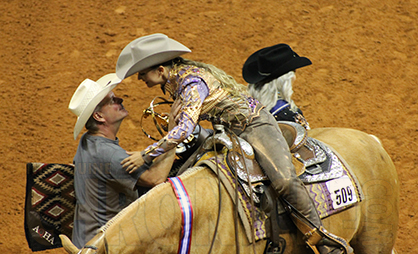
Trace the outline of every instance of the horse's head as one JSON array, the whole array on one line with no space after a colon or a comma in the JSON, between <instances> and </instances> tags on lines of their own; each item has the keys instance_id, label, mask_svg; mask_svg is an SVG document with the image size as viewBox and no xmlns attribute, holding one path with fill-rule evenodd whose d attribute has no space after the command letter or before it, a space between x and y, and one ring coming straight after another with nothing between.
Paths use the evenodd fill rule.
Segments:
<instances>
[{"instance_id":1,"label":"horse's head","mask_svg":"<svg viewBox=\"0 0 418 254\"><path fill-rule=\"evenodd\" d=\"M62 244L67 253L72 254L93 254L106 253L106 247L104 235L104 232L100 232L92 239L80 250L78 249L66 235L59 235L60 238L62 242Z\"/></svg>"}]
</instances>

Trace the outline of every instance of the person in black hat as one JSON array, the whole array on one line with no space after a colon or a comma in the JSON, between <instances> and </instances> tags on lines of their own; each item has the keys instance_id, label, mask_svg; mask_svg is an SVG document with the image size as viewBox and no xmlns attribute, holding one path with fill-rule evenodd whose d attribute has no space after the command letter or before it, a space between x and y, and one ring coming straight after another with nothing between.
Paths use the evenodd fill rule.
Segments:
<instances>
[{"instance_id":1,"label":"person in black hat","mask_svg":"<svg viewBox=\"0 0 418 254\"><path fill-rule=\"evenodd\" d=\"M309 129L309 125L303 115L301 110L297 107L291 98L293 92L292 85L295 79L295 70L313 64L307 57L301 57L286 44L279 44L261 49L252 54L245 62L242 71L244 80L249 83L248 88L250 95L262 103L274 116L277 121L291 121L299 123L307 129ZM307 199L299 199L293 206L301 212L308 220L312 222L317 229L322 230L328 235L323 227L319 216L312 201L307 201ZM335 254L340 253L352 252L352 248L341 237L336 237L345 248L345 250L339 248L335 246L317 245L318 251L322 254L327 253L331 253ZM294 193L293 196L306 196L302 189L294 188L300 193Z\"/></svg>"},{"instance_id":2,"label":"person in black hat","mask_svg":"<svg viewBox=\"0 0 418 254\"><path fill-rule=\"evenodd\" d=\"M302 112L296 105L291 98L293 92L292 85L296 78L295 71L296 69L310 65L311 61L305 57L301 57L286 44L278 44L273 46L264 48L252 54L246 61L242 70L243 76L248 85L250 95L260 101L273 115L277 121L292 121L300 124L308 130L310 129L309 125Z\"/></svg>"}]
</instances>

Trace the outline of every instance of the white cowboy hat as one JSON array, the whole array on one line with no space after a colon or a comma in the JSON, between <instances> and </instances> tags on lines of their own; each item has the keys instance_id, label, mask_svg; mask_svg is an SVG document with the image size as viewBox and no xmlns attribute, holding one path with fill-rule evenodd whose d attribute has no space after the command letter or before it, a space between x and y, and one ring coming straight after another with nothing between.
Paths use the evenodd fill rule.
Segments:
<instances>
[{"instance_id":1,"label":"white cowboy hat","mask_svg":"<svg viewBox=\"0 0 418 254\"><path fill-rule=\"evenodd\" d=\"M85 79L79 86L73 95L69 104L69 109L78 117L74 129L74 139L76 139L78 135L92 114L97 105L105 98L107 94L121 82L121 78L120 80L115 73L111 73L104 76L95 82L95 81L89 79Z\"/></svg>"},{"instance_id":2,"label":"white cowboy hat","mask_svg":"<svg viewBox=\"0 0 418 254\"><path fill-rule=\"evenodd\" d=\"M119 56L116 66L116 74L120 79L124 79L138 72L155 65L160 64L173 59L183 54L191 52L191 50L182 44L161 33L157 33L138 38L131 42L124 48Z\"/></svg>"}]
</instances>

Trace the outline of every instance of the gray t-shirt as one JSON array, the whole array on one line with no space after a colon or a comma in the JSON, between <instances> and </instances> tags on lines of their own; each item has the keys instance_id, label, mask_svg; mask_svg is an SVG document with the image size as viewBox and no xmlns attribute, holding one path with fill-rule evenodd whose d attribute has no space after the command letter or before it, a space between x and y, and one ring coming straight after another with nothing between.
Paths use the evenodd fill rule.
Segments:
<instances>
[{"instance_id":1,"label":"gray t-shirt","mask_svg":"<svg viewBox=\"0 0 418 254\"><path fill-rule=\"evenodd\" d=\"M125 150L119 146L119 139L113 140L102 137L84 134L81 139L74 160L75 167L74 182L76 199L76 203L72 241L79 248L81 248L96 235L97 230L113 217L120 211L138 198L138 194L136 190L136 182L144 171L140 169L129 175L121 165L121 161L128 156Z\"/></svg>"}]
</instances>

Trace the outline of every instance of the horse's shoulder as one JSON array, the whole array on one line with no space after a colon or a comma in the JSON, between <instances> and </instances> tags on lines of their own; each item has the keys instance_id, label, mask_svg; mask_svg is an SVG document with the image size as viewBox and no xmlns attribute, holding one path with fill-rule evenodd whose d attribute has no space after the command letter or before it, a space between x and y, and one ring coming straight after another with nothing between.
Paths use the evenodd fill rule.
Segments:
<instances>
[{"instance_id":1,"label":"horse's shoulder","mask_svg":"<svg viewBox=\"0 0 418 254\"><path fill-rule=\"evenodd\" d=\"M323 127L319 128L315 128L308 131L309 134L312 135L322 135L341 134L346 134L356 136L361 136L368 135L368 134L362 131L355 129L350 128L334 127Z\"/></svg>"},{"instance_id":2,"label":"horse's shoulder","mask_svg":"<svg viewBox=\"0 0 418 254\"><path fill-rule=\"evenodd\" d=\"M330 145L335 142L340 143L361 143L369 145L380 145L379 140L374 136L362 131L354 129L347 128L333 127L329 127L325 128L318 128L312 129L308 131L308 136L309 136L324 142L330 144Z\"/></svg>"}]
</instances>

